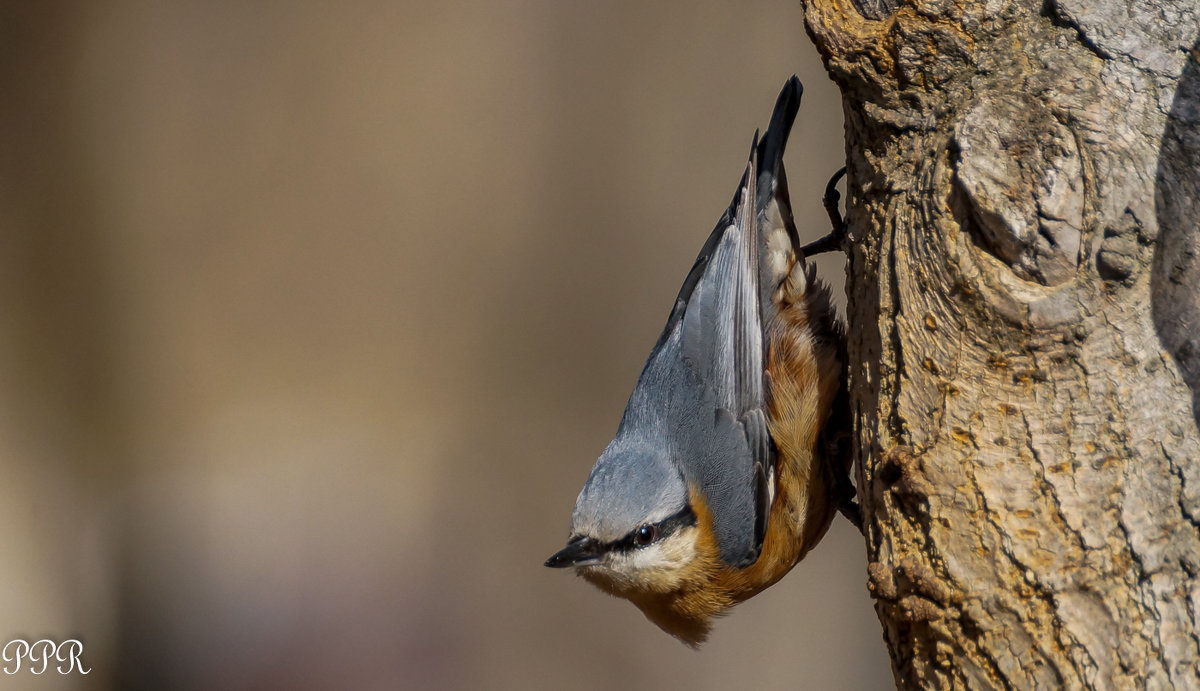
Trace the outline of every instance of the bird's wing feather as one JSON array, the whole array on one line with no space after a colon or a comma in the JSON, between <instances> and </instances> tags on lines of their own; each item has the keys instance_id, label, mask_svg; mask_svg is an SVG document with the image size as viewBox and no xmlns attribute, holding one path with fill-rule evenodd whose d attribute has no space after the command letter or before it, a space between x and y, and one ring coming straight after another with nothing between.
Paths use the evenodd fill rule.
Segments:
<instances>
[{"instance_id":1,"label":"bird's wing feather","mask_svg":"<svg viewBox=\"0 0 1200 691\"><path fill-rule=\"evenodd\" d=\"M711 254L698 263L688 281L692 288L681 310L679 347L690 385L695 387L697 426L710 421L711 427L697 428L679 438L693 440L694 448L680 449L678 457L685 475L695 479L704 493L712 513L717 542L725 562L743 567L757 558L765 533L768 508L763 497L773 461L773 451L765 417L764 372L764 332L759 302L758 241L756 204L757 135L749 163L733 205L722 219L730 221L714 229Z\"/></svg>"}]
</instances>

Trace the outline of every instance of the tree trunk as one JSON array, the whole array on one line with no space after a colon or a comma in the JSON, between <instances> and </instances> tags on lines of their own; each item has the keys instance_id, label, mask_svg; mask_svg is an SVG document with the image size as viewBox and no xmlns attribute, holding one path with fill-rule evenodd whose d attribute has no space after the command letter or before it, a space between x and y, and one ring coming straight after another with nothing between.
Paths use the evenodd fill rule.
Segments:
<instances>
[{"instance_id":1,"label":"tree trunk","mask_svg":"<svg viewBox=\"0 0 1200 691\"><path fill-rule=\"evenodd\" d=\"M1200 231L1200 11L1195 0L1034 0L957 3L941 0L856 0L805 0L807 28L844 96L848 162L850 386L869 559L869 581L899 684L906 687L1031 688L1200 688Z\"/></svg>"}]
</instances>

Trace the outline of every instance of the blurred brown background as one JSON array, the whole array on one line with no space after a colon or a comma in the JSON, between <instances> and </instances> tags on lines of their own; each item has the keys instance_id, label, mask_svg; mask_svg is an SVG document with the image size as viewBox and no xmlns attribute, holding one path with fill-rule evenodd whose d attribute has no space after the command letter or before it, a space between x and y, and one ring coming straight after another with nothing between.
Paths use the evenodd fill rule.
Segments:
<instances>
[{"instance_id":1,"label":"blurred brown background","mask_svg":"<svg viewBox=\"0 0 1200 691\"><path fill-rule=\"evenodd\" d=\"M755 127L764 127L784 78L797 72L808 89L788 158L793 200L811 238L827 230L818 195L842 157L839 98L805 37L798 3L474 2L439 3L2 3L0 21L0 638L81 638L91 675L0 676L15 688L375 689L390 688L755 688L865 689L892 686L883 643L866 591L862 539L840 518L823 544L781 584L734 610L699 654L660 633L634 609L541 562L563 543L576 493L613 431L638 372L696 253L734 191ZM819 268L840 287L843 263L831 256Z\"/></svg>"}]
</instances>

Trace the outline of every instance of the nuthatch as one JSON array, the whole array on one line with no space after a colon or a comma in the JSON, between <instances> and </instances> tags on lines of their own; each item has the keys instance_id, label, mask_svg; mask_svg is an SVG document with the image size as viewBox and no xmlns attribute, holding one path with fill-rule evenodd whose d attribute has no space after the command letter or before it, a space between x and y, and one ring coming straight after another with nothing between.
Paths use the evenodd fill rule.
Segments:
<instances>
[{"instance_id":1,"label":"nuthatch","mask_svg":"<svg viewBox=\"0 0 1200 691\"><path fill-rule=\"evenodd\" d=\"M843 387L844 336L827 287L805 261L790 206L781 157L802 96L802 84L793 76L782 89L765 136L755 135L747 168L732 202L709 237L681 289L668 320L636 384L616 435L596 463L576 502L568 545L545 562L549 567L576 567L577 573L606 592L631 600L654 624L693 647L705 640L713 618L778 581L817 543L829 527L848 477L843 454L828 453L821 436Z\"/></svg>"}]
</instances>

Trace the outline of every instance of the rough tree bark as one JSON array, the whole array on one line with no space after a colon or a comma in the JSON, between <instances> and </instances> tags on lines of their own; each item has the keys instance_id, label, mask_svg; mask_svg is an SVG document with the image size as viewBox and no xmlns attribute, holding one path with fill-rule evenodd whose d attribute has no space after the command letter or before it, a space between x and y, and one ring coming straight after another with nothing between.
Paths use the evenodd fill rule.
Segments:
<instances>
[{"instance_id":1,"label":"rough tree bark","mask_svg":"<svg viewBox=\"0 0 1200 691\"><path fill-rule=\"evenodd\" d=\"M1200 688L1200 117L1200 8L1195 0L983 0L804 0L807 28L843 94L848 156L850 379L861 500L867 517L869 581L899 684L906 687L1031 688Z\"/></svg>"}]
</instances>

